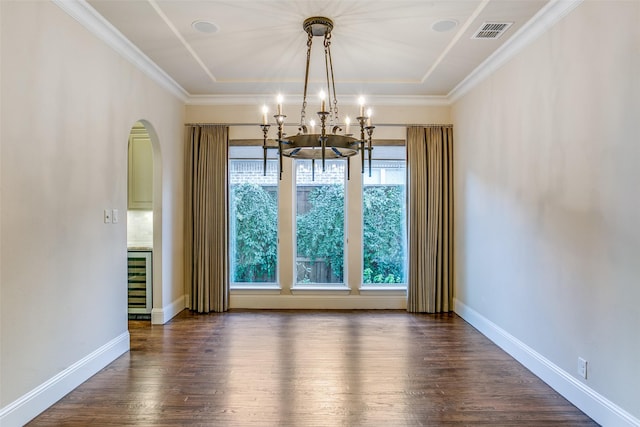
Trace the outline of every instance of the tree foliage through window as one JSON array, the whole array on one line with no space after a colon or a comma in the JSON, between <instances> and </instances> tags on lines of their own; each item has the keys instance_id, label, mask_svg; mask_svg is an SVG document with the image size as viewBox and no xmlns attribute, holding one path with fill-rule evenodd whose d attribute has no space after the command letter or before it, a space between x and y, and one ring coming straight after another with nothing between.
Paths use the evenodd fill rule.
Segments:
<instances>
[{"instance_id":1,"label":"tree foliage through window","mask_svg":"<svg viewBox=\"0 0 640 427\"><path fill-rule=\"evenodd\" d=\"M235 235L235 251L234 268L232 282L275 282L277 262L277 215L278 217L276 194L267 191L259 185L250 183L243 183L232 186L231 195L232 212L235 212L235 218L232 222L232 231Z\"/></svg>"},{"instance_id":2,"label":"tree foliage through window","mask_svg":"<svg viewBox=\"0 0 640 427\"><path fill-rule=\"evenodd\" d=\"M232 210L235 214L232 224L235 245L232 275L234 282L274 282L277 268L277 228L278 206L275 192L270 192L258 184L244 183L232 186L231 193ZM405 282L404 259L404 194L402 186L373 186L366 186L363 192L363 258L364 262L363 283L401 283ZM324 263L339 280L343 280L344 262L344 187L340 185L322 185L311 188L308 197L308 211L297 214L297 252L299 257Z\"/></svg>"},{"instance_id":3,"label":"tree foliage through window","mask_svg":"<svg viewBox=\"0 0 640 427\"><path fill-rule=\"evenodd\" d=\"M363 277L363 283L404 283L404 208L405 203L403 187L397 185L389 186L371 186L364 187L363 196L363 258L364 262Z\"/></svg>"},{"instance_id":4,"label":"tree foliage through window","mask_svg":"<svg viewBox=\"0 0 640 427\"><path fill-rule=\"evenodd\" d=\"M331 274L341 282L343 278L344 248L344 186L331 184L314 187L307 198L311 208L306 212L297 214L297 249L298 257L308 258L312 261L322 260L331 270Z\"/></svg>"}]
</instances>

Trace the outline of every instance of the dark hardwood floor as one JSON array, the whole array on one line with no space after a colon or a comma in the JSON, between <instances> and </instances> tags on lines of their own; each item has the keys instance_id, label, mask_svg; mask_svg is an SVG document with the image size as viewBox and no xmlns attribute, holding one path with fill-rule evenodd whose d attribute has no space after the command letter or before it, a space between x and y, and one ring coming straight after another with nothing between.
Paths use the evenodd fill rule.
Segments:
<instances>
[{"instance_id":1,"label":"dark hardwood floor","mask_svg":"<svg viewBox=\"0 0 640 427\"><path fill-rule=\"evenodd\" d=\"M198 315L185 311L165 326L151 326L148 322L130 321L131 351L122 356L32 421L29 426L439 426L595 426L594 422L456 315L415 315L400 311L234 311L222 314Z\"/></svg>"}]
</instances>

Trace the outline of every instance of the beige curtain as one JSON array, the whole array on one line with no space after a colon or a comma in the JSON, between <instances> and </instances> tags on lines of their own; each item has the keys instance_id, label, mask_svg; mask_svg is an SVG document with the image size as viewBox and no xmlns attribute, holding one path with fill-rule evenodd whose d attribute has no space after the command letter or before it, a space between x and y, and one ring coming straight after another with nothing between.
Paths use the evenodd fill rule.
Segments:
<instances>
[{"instance_id":1,"label":"beige curtain","mask_svg":"<svg viewBox=\"0 0 640 427\"><path fill-rule=\"evenodd\" d=\"M409 270L408 277L408 299L407 310L411 312L440 313L452 311L453 285L453 132L452 126L435 126L431 127L407 127L408 255Z\"/></svg>"},{"instance_id":2,"label":"beige curtain","mask_svg":"<svg viewBox=\"0 0 640 427\"><path fill-rule=\"evenodd\" d=\"M189 308L200 313L228 311L229 300L227 256L227 167L228 128L224 126L208 125L187 126L186 145L186 162L185 257L185 277L189 301Z\"/></svg>"}]
</instances>

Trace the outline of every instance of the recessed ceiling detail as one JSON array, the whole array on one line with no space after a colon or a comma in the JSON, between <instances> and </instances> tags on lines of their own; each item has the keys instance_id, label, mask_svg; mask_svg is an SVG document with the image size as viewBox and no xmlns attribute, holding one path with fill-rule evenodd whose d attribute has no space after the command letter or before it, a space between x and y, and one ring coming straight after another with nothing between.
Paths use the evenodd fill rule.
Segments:
<instances>
[{"instance_id":1,"label":"recessed ceiling detail","mask_svg":"<svg viewBox=\"0 0 640 427\"><path fill-rule=\"evenodd\" d=\"M474 34L471 38L474 39L496 39L500 37L514 22L484 22L481 26Z\"/></svg>"},{"instance_id":2,"label":"recessed ceiling detail","mask_svg":"<svg viewBox=\"0 0 640 427\"><path fill-rule=\"evenodd\" d=\"M152 62L195 102L216 102L261 103L280 92L289 93L288 102L300 103L305 85L298 70L305 64L304 47L306 41L299 22L309 16L327 16L335 23L340 43L335 46L336 88L346 103L353 102L364 92L376 104L436 99L448 96L462 81L542 10L558 2L551 0L431 0L397 0L371 0L355 2L351 0L288 0L196 1L174 0L82 0L95 16L100 16ZM513 30L491 43L478 43L469 37L479 25L504 24L502 32L512 23ZM324 76L313 64L309 77L309 90L317 94ZM500 28L489 26L479 36L499 35ZM323 61L320 52L313 51L311 64ZM53 0L65 4L66 0Z\"/></svg>"}]
</instances>

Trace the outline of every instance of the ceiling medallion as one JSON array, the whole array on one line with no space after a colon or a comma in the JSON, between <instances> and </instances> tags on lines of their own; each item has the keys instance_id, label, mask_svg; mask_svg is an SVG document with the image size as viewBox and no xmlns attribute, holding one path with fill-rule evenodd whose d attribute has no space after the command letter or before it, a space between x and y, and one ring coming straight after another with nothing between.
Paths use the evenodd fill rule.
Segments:
<instances>
[{"instance_id":1,"label":"ceiling medallion","mask_svg":"<svg viewBox=\"0 0 640 427\"><path fill-rule=\"evenodd\" d=\"M303 98L299 130L296 135L286 136L283 129L286 116L282 111L283 96L278 95L276 113L274 117L277 128L277 147L267 146L267 138L270 125L267 117L268 109L264 105L262 120L264 164L265 173L268 148L277 148L280 167L280 178L283 170L282 163L282 156L301 159L321 160L324 172L326 159L346 159L348 177L350 172L349 158L360 152L363 173L365 168L365 153L368 153L369 174L371 174L372 135L375 127L371 125L371 109L367 110L365 115L364 99L360 98L359 114L356 118L361 136L357 139L350 131L350 120L347 115L343 123L339 117L331 51L331 32L334 25L331 19L324 17L309 17L303 23L303 28L307 35L307 51ZM326 94L323 89L320 94L320 109L317 113L319 120L319 133L316 133L316 122L312 119L307 124L306 113L310 61L313 37L323 37L326 82Z\"/></svg>"}]
</instances>

